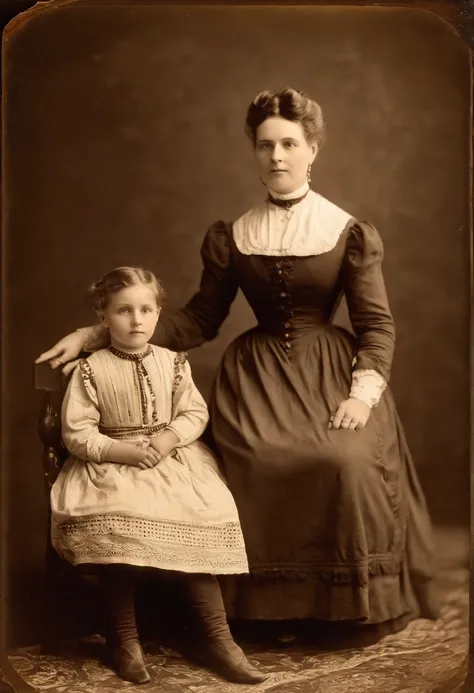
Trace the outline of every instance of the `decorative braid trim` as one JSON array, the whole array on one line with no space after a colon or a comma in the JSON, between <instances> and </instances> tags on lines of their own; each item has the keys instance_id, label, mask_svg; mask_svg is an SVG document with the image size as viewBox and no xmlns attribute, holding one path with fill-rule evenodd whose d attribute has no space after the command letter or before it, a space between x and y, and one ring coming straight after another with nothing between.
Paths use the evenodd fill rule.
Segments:
<instances>
[{"instance_id":1,"label":"decorative braid trim","mask_svg":"<svg viewBox=\"0 0 474 693\"><path fill-rule=\"evenodd\" d=\"M173 395L175 394L178 389L183 377L187 360L187 354L184 352L180 352L175 355L174 361L174 378L172 391Z\"/></svg>"},{"instance_id":2,"label":"decorative braid trim","mask_svg":"<svg viewBox=\"0 0 474 693\"><path fill-rule=\"evenodd\" d=\"M111 427L99 425L98 430L101 433L115 439L124 439L136 437L141 435L150 437L156 435L168 425L167 423L160 423L160 424L141 426L131 426Z\"/></svg>"},{"instance_id":3,"label":"decorative braid trim","mask_svg":"<svg viewBox=\"0 0 474 693\"><path fill-rule=\"evenodd\" d=\"M119 358L126 360L137 362L141 361L149 355L152 351L152 346L148 344L146 348L143 352L135 352L133 353L129 352L125 352L111 345L107 346L110 352Z\"/></svg>"},{"instance_id":4,"label":"decorative braid trim","mask_svg":"<svg viewBox=\"0 0 474 693\"><path fill-rule=\"evenodd\" d=\"M87 359L81 359L79 362L79 367L83 378L86 384L90 383L95 389L96 383L94 374L90 364Z\"/></svg>"},{"instance_id":5,"label":"decorative braid trim","mask_svg":"<svg viewBox=\"0 0 474 693\"><path fill-rule=\"evenodd\" d=\"M350 565L319 564L275 565L267 564L251 565L250 578L257 580L269 580L276 582L291 580L295 581L316 579L331 584L352 584L360 587L367 586L371 578L379 576L398 575L402 568L402 562L400 558L392 555L386 556L369 556L368 561L362 564L354 564Z\"/></svg>"}]
</instances>

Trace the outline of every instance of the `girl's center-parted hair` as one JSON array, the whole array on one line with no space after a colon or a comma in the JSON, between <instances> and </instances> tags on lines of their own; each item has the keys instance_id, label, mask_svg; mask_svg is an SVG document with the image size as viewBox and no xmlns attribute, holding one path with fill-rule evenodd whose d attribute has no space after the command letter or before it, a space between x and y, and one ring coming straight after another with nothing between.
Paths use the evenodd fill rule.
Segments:
<instances>
[{"instance_id":1,"label":"girl's center-parted hair","mask_svg":"<svg viewBox=\"0 0 474 693\"><path fill-rule=\"evenodd\" d=\"M155 296L158 308L161 308L164 296L164 290L160 282L152 272L140 267L123 266L113 269L89 287L88 294L92 304L93 309L97 312L103 311L107 306L110 294L116 293L122 289L141 284L151 288Z\"/></svg>"},{"instance_id":2,"label":"girl's center-parted hair","mask_svg":"<svg viewBox=\"0 0 474 693\"><path fill-rule=\"evenodd\" d=\"M304 132L306 141L310 143L315 142L319 148L323 145L326 135L326 128L321 107L317 102L311 99L302 91L290 87L286 87L280 91L266 90L259 93L254 99L248 108L246 117L245 132L255 146L257 129L265 120L271 117L279 116L293 122L300 123Z\"/></svg>"}]
</instances>

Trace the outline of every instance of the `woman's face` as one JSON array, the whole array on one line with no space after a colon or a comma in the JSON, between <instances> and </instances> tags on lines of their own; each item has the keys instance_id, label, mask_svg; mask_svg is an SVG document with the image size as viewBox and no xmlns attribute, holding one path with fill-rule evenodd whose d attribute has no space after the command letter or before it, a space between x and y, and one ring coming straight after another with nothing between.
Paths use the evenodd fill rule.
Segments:
<instances>
[{"instance_id":1,"label":"woman's face","mask_svg":"<svg viewBox=\"0 0 474 693\"><path fill-rule=\"evenodd\" d=\"M303 128L300 123L291 121L279 116L275 116L266 119L257 129L256 133L255 154L261 177L265 184L272 190L281 194L291 193L301 187L307 179L308 167L314 160L317 153L317 144L307 142Z\"/></svg>"}]
</instances>

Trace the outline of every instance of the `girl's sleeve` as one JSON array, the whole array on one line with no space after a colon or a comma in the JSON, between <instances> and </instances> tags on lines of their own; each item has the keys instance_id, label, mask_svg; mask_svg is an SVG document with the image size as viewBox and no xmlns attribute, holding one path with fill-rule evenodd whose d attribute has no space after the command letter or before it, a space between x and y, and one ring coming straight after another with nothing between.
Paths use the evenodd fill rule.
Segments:
<instances>
[{"instance_id":1,"label":"girl's sleeve","mask_svg":"<svg viewBox=\"0 0 474 693\"><path fill-rule=\"evenodd\" d=\"M383 252L383 243L375 227L369 223L357 222L349 231L343 270L344 287L351 321L358 340L357 352L354 361L350 396L360 399L372 407L377 405L389 381L395 344L395 325L389 306L382 270Z\"/></svg>"},{"instance_id":2,"label":"girl's sleeve","mask_svg":"<svg viewBox=\"0 0 474 693\"><path fill-rule=\"evenodd\" d=\"M100 415L93 371L87 360L81 360L73 372L67 388L63 402L61 415L62 421L62 436L64 444L71 454L81 459L99 463L105 461L109 450L113 442L113 439L100 433L99 428Z\"/></svg>"},{"instance_id":3,"label":"girl's sleeve","mask_svg":"<svg viewBox=\"0 0 474 693\"><path fill-rule=\"evenodd\" d=\"M190 366L184 353L177 353L174 359L173 396L171 423L165 428L174 432L179 440L177 447L182 447L188 445L198 439L204 431L209 418L207 406L202 396L193 381Z\"/></svg>"},{"instance_id":4,"label":"girl's sleeve","mask_svg":"<svg viewBox=\"0 0 474 693\"><path fill-rule=\"evenodd\" d=\"M173 315L160 321L155 332L153 343L176 352L187 351L215 338L222 324L227 317L238 290L238 282L232 257L231 242L227 225L220 220L210 227L201 246L201 257L203 265L199 289L183 308Z\"/></svg>"}]
</instances>

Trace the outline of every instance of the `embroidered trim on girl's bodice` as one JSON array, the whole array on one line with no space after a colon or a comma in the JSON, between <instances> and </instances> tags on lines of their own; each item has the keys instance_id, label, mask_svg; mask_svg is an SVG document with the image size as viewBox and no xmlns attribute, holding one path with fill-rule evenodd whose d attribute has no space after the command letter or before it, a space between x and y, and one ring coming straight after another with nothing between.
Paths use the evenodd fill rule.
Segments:
<instances>
[{"instance_id":1,"label":"embroidered trim on girl's bodice","mask_svg":"<svg viewBox=\"0 0 474 693\"><path fill-rule=\"evenodd\" d=\"M187 354L184 352L178 352L174 358L174 375L172 391L173 395L175 395L183 378L187 361Z\"/></svg>"},{"instance_id":2,"label":"embroidered trim on girl's bodice","mask_svg":"<svg viewBox=\"0 0 474 693\"><path fill-rule=\"evenodd\" d=\"M90 384L94 389L96 388L95 377L92 369L89 362L85 359L81 359L79 362L79 368L81 372L83 379L85 382L86 388Z\"/></svg>"},{"instance_id":3,"label":"embroidered trim on girl's bodice","mask_svg":"<svg viewBox=\"0 0 474 693\"><path fill-rule=\"evenodd\" d=\"M233 223L233 236L237 249L244 255L290 256L312 256L331 251L336 245L341 235L351 220L356 221L352 216L319 194L310 190L303 200L287 210L268 201L250 210Z\"/></svg>"}]
</instances>

